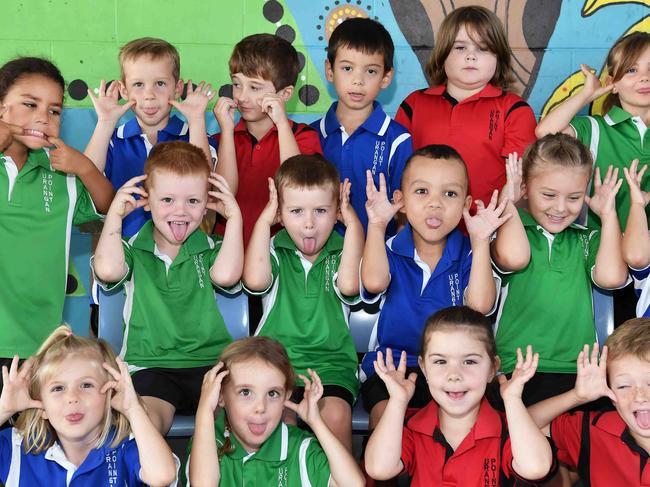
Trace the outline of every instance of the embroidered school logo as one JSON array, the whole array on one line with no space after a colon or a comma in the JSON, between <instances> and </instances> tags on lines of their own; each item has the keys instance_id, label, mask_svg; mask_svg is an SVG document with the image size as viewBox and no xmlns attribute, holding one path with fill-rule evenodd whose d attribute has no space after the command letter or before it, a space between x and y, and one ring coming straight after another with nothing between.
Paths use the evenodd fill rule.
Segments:
<instances>
[{"instance_id":1,"label":"embroidered school logo","mask_svg":"<svg viewBox=\"0 0 650 487\"><path fill-rule=\"evenodd\" d=\"M203 261L198 255L194 255L193 258L194 263L197 274L198 282L200 288L204 288L205 285L204 278L206 274L205 266Z\"/></svg>"},{"instance_id":2,"label":"embroidered school logo","mask_svg":"<svg viewBox=\"0 0 650 487\"><path fill-rule=\"evenodd\" d=\"M375 175L378 166L380 169L383 163L384 153L386 146L386 142L384 141L376 140L374 150L372 169L372 174Z\"/></svg>"},{"instance_id":3,"label":"embroidered school logo","mask_svg":"<svg viewBox=\"0 0 650 487\"><path fill-rule=\"evenodd\" d=\"M489 140L493 140L493 133L497 131L498 129L500 114L500 110L490 110L489 117L489 127L488 136Z\"/></svg>"},{"instance_id":4,"label":"embroidered school logo","mask_svg":"<svg viewBox=\"0 0 650 487\"><path fill-rule=\"evenodd\" d=\"M47 173L42 175L42 189L44 205L44 211L48 213L52 211L52 207L54 195L53 186L53 181L52 174Z\"/></svg>"},{"instance_id":5,"label":"embroidered school logo","mask_svg":"<svg viewBox=\"0 0 650 487\"><path fill-rule=\"evenodd\" d=\"M330 255L325 258L324 265L324 280L323 284L325 292L330 292L331 290L334 273L336 272L336 256Z\"/></svg>"},{"instance_id":6,"label":"embroidered school logo","mask_svg":"<svg viewBox=\"0 0 650 487\"><path fill-rule=\"evenodd\" d=\"M109 485L117 485L118 480L117 461L116 450L112 450L107 452L105 457L105 461L107 468L107 476Z\"/></svg>"},{"instance_id":7,"label":"embroidered school logo","mask_svg":"<svg viewBox=\"0 0 650 487\"><path fill-rule=\"evenodd\" d=\"M582 244L583 253L585 260L587 260L589 256L589 238L587 235L581 234L579 236L581 244Z\"/></svg>"},{"instance_id":8,"label":"embroidered school logo","mask_svg":"<svg viewBox=\"0 0 650 487\"><path fill-rule=\"evenodd\" d=\"M483 465L483 487L496 487L498 484L498 480L497 471L498 471L496 458L485 458Z\"/></svg>"},{"instance_id":9,"label":"embroidered school logo","mask_svg":"<svg viewBox=\"0 0 650 487\"><path fill-rule=\"evenodd\" d=\"M448 278L449 280L450 294L452 306L457 306L462 304L461 297L459 276L458 272L453 274L449 274Z\"/></svg>"},{"instance_id":10,"label":"embroidered school logo","mask_svg":"<svg viewBox=\"0 0 650 487\"><path fill-rule=\"evenodd\" d=\"M288 467L284 466L285 467L279 467L278 470L278 474L277 481L278 479L277 487L288 487Z\"/></svg>"}]
</instances>

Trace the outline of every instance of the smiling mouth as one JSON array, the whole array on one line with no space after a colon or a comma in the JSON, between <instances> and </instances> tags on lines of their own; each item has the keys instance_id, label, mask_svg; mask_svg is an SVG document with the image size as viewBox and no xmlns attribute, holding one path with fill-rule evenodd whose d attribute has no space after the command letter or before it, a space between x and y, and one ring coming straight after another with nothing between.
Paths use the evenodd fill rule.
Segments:
<instances>
[{"instance_id":1,"label":"smiling mouth","mask_svg":"<svg viewBox=\"0 0 650 487\"><path fill-rule=\"evenodd\" d=\"M454 401L458 401L463 399L467 393L467 391L458 392L454 392L446 391L447 396Z\"/></svg>"},{"instance_id":2,"label":"smiling mouth","mask_svg":"<svg viewBox=\"0 0 650 487\"><path fill-rule=\"evenodd\" d=\"M175 239L180 242L184 241L186 235L188 230L189 222L177 221L169 221L168 224Z\"/></svg>"},{"instance_id":3,"label":"smiling mouth","mask_svg":"<svg viewBox=\"0 0 650 487\"><path fill-rule=\"evenodd\" d=\"M650 410L638 410L633 413L636 420L638 426L643 429L650 429Z\"/></svg>"},{"instance_id":4,"label":"smiling mouth","mask_svg":"<svg viewBox=\"0 0 650 487\"><path fill-rule=\"evenodd\" d=\"M553 223L562 223L565 219L567 217L563 216L556 216L548 214L547 213L547 218Z\"/></svg>"},{"instance_id":5,"label":"smiling mouth","mask_svg":"<svg viewBox=\"0 0 650 487\"><path fill-rule=\"evenodd\" d=\"M47 140L47 135L44 133L36 130L30 129L23 129L23 135L39 138L45 140Z\"/></svg>"}]
</instances>

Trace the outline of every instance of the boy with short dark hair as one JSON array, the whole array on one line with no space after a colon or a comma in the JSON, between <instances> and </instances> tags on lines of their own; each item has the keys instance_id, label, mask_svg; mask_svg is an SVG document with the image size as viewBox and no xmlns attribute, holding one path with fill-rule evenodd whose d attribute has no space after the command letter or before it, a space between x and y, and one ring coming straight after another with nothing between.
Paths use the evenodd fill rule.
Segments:
<instances>
[{"instance_id":1,"label":"boy with short dark hair","mask_svg":"<svg viewBox=\"0 0 650 487\"><path fill-rule=\"evenodd\" d=\"M347 178L352 184L350 200L365 229L368 221L365 209L366 195L364 189L366 182L366 171L371 170L375 186L379 186L379 175L384 174L390 195L398 189L404 166L412 151L411 136L405 128L386 114L376 99L381 90L389 86L394 75L393 62L394 47L390 34L379 22L366 18L352 18L344 21L334 30L329 40L325 71L327 78L334 86L338 99L329 109L325 116L311 124L319 133L325 157L334 163L338 170L342 181ZM392 221L387 230L388 235L394 235L396 228Z\"/></svg>"},{"instance_id":2,"label":"boy with short dark hair","mask_svg":"<svg viewBox=\"0 0 650 487\"><path fill-rule=\"evenodd\" d=\"M219 163L215 171L225 178L235 195L242 212L244 224L244 244L247 245L256 222L267 202L267 178L273 177L278 168L287 158L299 154L322 153L317 133L310 126L293 122L287 117L285 105L293 94L299 70L299 61L297 52L289 42L273 34L254 34L243 39L236 45L229 61L229 67L233 88L233 97L219 97L213 111L222 132L213 136L219 145L218 152ZM215 232L221 234L223 230L223 222L218 219ZM240 112L241 120L235 125L235 108Z\"/></svg>"},{"instance_id":3,"label":"boy with short dark hair","mask_svg":"<svg viewBox=\"0 0 650 487\"><path fill-rule=\"evenodd\" d=\"M363 246L363 229L349 201L350 184L347 180L341 184L335 167L321 155L295 155L282 163L274 180L268 180L269 202L256 223L246 254L243 281L247 291L263 296L264 315L256 334L276 338L286 347L293 366L298 373L308 377L308 368L315 370L321 378L324 388L323 398L319 402L323 420L344 445L351 450L351 412L358 390L358 360L348 326L349 306L358 303L359 283L358 272ZM345 238L333 230L337 219L346 227ZM285 227L271 238L271 227L279 222ZM305 388L299 383L293 399L300 400Z\"/></svg>"},{"instance_id":4,"label":"boy with short dark hair","mask_svg":"<svg viewBox=\"0 0 650 487\"><path fill-rule=\"evenodd\" d=\"M107 86L103 79L97 95L88 90L99 119L85 153L108 178L116 190L133 177L142 174L145 161L153 146L159 142L181 140L190 142L203 150L211 166L217 152L210 148L205 125L205 110L214 93L209 85L202 82L195 88L189 79L185 101L177 102L183 90L184 83L180 76L180 60L176 47L161 39L146 37L130 41L121 48L119 55L121 79ZM128 237L136 233L148 219L141 207L124 219L123 234ZM136 116L128 122L116 128L116 124L130 108ZM177 116L170 116L173 106L186 118L186 123ZM128 101L123 106L118 103L118 95Z\"/></svg>"},{"instance_id":5,"label":"boy with short dark hair","mask_svg":"<svg viewBox=\"0 0 650 487\"><path fill-rule=\"evenodd\" d=\"M176 410L192 414L196 410L203 378L223 349L232 340L215 301L215 287L231 293L237 290L243 266L243 247L241 233L241 214L225 180L216 174L210 174L203 151L187 142L177 141L162 143L153 148L144 168L144 175L133 178L120 188L108 212L97 248L91 263L96 280L107 290L124 285L126 293L124 341L120 355L129 365L135 390L142 396L154 425L164 434L169 431ZM207 207L223 215L228 221L223 239L206 236L199 228ZM121 240L123 218L138 207L144 207L152 216L137 234L128 239ZM144 188L137 185L144 180ZM215 189L208 191L209 184Z\"/></svg>"},{"instance_id":6,"label":"boy with short dark hair","mask_svg":"<svg viewBox=\"0 0 650 487\"><path fill-rule=\"evenodd\" d=\"M487 206L477 200L477 215L470 216L469 209L472 202L466 166L457 151L447 145L431 145L414 152L407 162L401 179L401 189L394 191L393 202L388 200L385 178L381 173L379 191L375 187L369 170L367 174L367 195L368 231L361 266L361 298L370 303L380 300L381 309L367 353L362 360L362 395L364 406L370 413L370 429L376 426L387 403L389 395L385 385L374 372L373 363L379 350L385 354L389 347L397 357L404 351L408 354L407 372L417 372L418 378L415 394L410 403L410 407L422 407L432 399L417 363L421 335L427 318L437 310L451 306L467 305L484 314L490 313L495 307L499 279L492 274L489 243L492 233L511 216L503 214L507 201L497 206L497 190ZM385 228L398 211L404 213L408 222L394 237L384 242ZM463 217L469 237L456 228Z\"/></svg>"}]
</instances>

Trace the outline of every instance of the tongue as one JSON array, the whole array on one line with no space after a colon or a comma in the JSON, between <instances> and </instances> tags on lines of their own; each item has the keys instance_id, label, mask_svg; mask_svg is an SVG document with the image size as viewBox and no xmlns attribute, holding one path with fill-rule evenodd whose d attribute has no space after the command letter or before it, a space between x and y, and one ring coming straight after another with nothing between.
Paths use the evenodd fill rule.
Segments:
<instances>
[{"instance_id":1,"label":"tongue","mask_svg":"<svg viewBox=\"0 0 650 487\"><path fill-rule=\"evenodd\" d=\"M449 392L448 394L450 397L451 398L455 400L458 400L463 398L465 393L461 392Z\"/></svg>"},{"instance_id":2,"label":"tongue","mask_svg":"<svg viewBox=\"0 0 650 487\"><path fill-rule=\"evenodd\" d=\"M310 255L314 253L315 252L316 242L315 238L303 238L303 247L306 254Z\"/></svg>"},{"instance_id":3,"label":"tongue","mask_svg":"<svg viewBox=\"0 0 650 487\"><path fill-rule=\"evenodd\" d=\"M650 428L650 411L637 411L636 416L635 414L637 425L642 428L646 429Z\"/></svg>"},{"instance_id":4,"label":"tongue","mask_svg":"<svg viewBox=\"0 0 650 487\"><path fill-rule=\"evenodd\" d=\"M260 435L263 434L266 428L266 424L257 424L249 423L249 428L252 433L256 435Z\"/></svg>"},{"instance_id":5,"label":"tongue","mask_svg":"<svg viewBox=\"0 0 650 487\"><path fill-rule=\"evenodd\" d=\"M187 229L187 224L184 224L170 223L171 230L173 234L175 239L180 242L184 240Z\"/></svg>"}]
</instances>

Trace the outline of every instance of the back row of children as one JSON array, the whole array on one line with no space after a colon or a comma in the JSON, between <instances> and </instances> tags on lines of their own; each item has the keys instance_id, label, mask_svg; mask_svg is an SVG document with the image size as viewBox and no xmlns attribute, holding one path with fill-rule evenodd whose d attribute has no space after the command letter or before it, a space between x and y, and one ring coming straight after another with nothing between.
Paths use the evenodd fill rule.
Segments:
<instances>
[{"instance_id":1,"label":"back row of children","mask_svg":"<svg viewBox=\"0 0 650 487\"><path fill-rule=\"evenodd\" d=\"M392 79L393 45L383 26L367 19L347 20L331 36L325 71L340 98L313 128L289 121L284 108L298 76L297 54L287 42L270 35L249 36L236 46L230 61L234 99L220 98L214 108L221 131L216 141L205 136L204 110L214 95L210 85L189 83L185 101L175 102L182 89L176 50L164 41L144 39L127 44L120 53L122 79L92 94L99 121L85 153L96 165L57 139L64 83L55 67L43 60L22 58L1 67L3 190L7 192L0 225L9 242L0 262L11 291L1 297L3 357L29 357L61 317L71 224L107 214L93 263L94 276L107 288L124 285L127 295L122 353L156 430L166 433L176 412L195 411L203 383L225 377L211 366L231 339L215 303L212 284L227 292L238 292L240 276L248 293L263 295L264 311L257 334L279 338L306 387L285 384L304 419L316 397L326 427L347 451L351 443L351 407L358 393L355 349L347 329L348 305L380 300L381 312L362 369L361 394L375 428L394 391L375 370L390 367L389 352L400 357L400 371L417 374L411 406L422 407L431 401L431 384L417 359L423 326L432 311L465 303L484 314L494 311L501 290L495 341L503 373L512 374L519 364L528 371L511 391L530 379L532 351L518 361L518 351L531 343L539 354L538 373L522 392L526 406L574 387L576 352L595 340L590 283L609 289L625 285L628 265L643 270L650 260L643 175L642 140L647 119L650 45L649 34L635 33L617 42L607 59L611 77L603 88L587 68L585 89L539 123L538 135L565 129L570 135L548 135L534 142L535 119L528 104L508 91L511 55L499 20L486 9L472 7L455 10L443 21L429 68L434 87L411 94L397 113L412 135L386 115L374 98ZM611 89L612 107L608 116L570 119L585 103ZM198 228L207 207L220 212L222 237L205 236ZM616 149L621 140L633 148L623 161L593 150L607 141ZM599 225L588 229L574 225L586 200ZM623 167L631 202L614 200L622 183L611 162ZM250 434L265 441L274 430L249 419ZM592 153L571 137L591 126ZM18 251L43 260L30 271L15 255ZM622 240L617 215L630 207L625 236ZM117 120L131 107L137 117L116 129ZM43 252L40 235L56 235L57 243ZM407 222L397 234L392 219L400 211ZM118 192L111 206L111 188L96 166L105 172ZM455 401L464 402L462 387L447 394ZM346 228L343 236L332 230L338 218ZM174 105L187 120L169 116ZM315 155L321 147L334 166ZM463 217L467 236L455 228ZM118 104L118 91L128 103ZM40 277L49 268L50 280Z\"/></svg>"}]
</instances>

